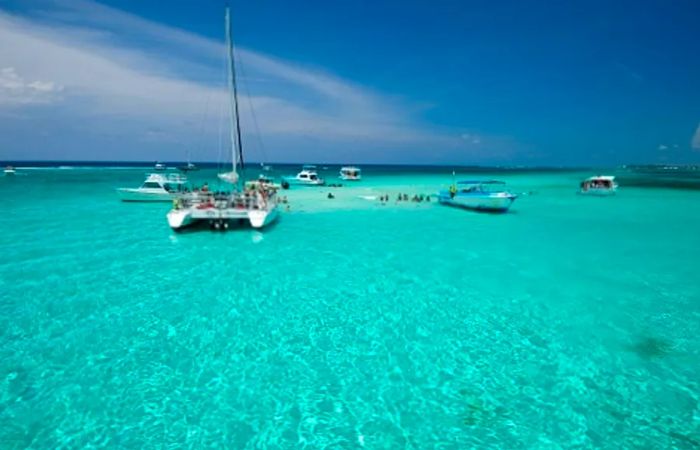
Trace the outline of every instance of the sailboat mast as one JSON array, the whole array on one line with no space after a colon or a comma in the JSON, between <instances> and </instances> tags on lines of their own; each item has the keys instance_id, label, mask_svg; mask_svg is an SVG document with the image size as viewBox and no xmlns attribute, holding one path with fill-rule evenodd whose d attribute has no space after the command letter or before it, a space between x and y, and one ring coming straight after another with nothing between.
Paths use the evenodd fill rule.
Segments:
<instances>
[{"instance_id":1,"label":"sailboat mast","mask_svg":"<svg viewBox=\"0 0 700 450\"><path fill-rule=\"evenodd\" d=\"M235 65L233 49L233 40L230 11L230 7L226 7L226 33L228 65L229 67L228 73L230 104L230 118L231 122L230 131L230 136L232 148L232 158L233 170L235 173L237 164L240 163L241 169L244 169L243 151L241 135L236 77Z\"/></svg>"}]
</instances>

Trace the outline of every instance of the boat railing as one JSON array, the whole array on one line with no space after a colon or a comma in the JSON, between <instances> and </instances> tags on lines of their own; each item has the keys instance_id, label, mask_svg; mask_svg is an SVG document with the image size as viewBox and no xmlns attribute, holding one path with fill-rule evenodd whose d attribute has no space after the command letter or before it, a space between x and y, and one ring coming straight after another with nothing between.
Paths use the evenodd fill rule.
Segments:
<instances>
[{"instance_id":1,"label":"boat railing","mask_svg":"<svg viewBox=\"0 0 700 450\"><path fill-rule=\"evenodd\" d=\"M174 201L175 209L193 207L202 209L209 208L225 209L230 208L236 209L263 210L275 205L277 201L274 192L264 194L259 192L233 193L199 192L192 192L181 194Z\"/></svg>"}]
</instances>

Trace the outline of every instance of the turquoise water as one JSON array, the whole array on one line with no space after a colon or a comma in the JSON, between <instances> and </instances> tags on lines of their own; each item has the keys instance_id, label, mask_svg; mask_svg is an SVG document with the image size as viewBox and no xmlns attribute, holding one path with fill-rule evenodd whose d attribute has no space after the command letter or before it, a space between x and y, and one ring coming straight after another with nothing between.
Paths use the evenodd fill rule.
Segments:
<instances>
[{"instance_id":1,"label":"turquoise water","mask_svg":"<svg viewBox=\"0 0 700 450\"><path fill-rule=\"evenodd\" d=\"M450 181L449 170L430 173L366 170L363 183L334 190L336 200L325 199L328 189L288 191L291 207L271 229L173 234L165 220L168 204L127 204L118 202L113 187L139 185L145 169L24 170L14 178L0 178L0 190L5 206L0 225L0 447L5 448L199 448L206 447L255 448L697 448L700 444L700 288L697 259L700 248L700 191L623 186L615 198L591 198L574 195L579 180L590 173L562 172L497 173L516 191L533 193L518 199L509 215L480 214L431 204L395 203L393 193L433 193ZM391 192L393 201L384 207L366 197ZM214 172L200 171L195 177L210 178Z\"/></svg>"}]
</instances>

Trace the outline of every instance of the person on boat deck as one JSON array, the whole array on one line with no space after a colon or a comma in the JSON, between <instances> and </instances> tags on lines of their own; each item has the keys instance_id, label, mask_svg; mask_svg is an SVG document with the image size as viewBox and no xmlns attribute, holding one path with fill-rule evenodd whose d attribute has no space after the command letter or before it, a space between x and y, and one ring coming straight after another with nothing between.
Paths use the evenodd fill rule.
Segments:
<instances>
[{"instance_id":1,"label":"person on boat deck","mask_svg":"<svg viewBox=\"0 0 700 450\"><path fill-rule=\"evenodd\" d=\"M208 184L206 183L205 182L201 189L201 191L207 193L205 192L209 192Z\"/></svg>"}]
</instances>

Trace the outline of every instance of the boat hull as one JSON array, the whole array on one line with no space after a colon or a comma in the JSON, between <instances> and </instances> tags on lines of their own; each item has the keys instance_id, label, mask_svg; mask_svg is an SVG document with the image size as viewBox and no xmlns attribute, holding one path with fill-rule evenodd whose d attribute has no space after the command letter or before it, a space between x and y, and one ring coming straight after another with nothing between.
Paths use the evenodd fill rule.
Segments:
<instances>
[{"instance_id":1,"label":"boat hull","mask_svg":"<svg viewBox=\"0 0 700 450\"><path fill-rule=\"evenodd\" d=\"M290 185L297 186L321 186L325 185L325 180L302 180L295 177L283 177L282 179Z\"/></svg>"},{"instance_id":2,"label":"boat hull","mask_svg":"<svg viewBox=\"0 0 700 450\"><path fill-rule=\"evenodd\" d=\"M457 194L453 196L448 192L441 192L438 197L439 202L446 205L478 211L493 212L506 212L518 196L508 193L480 194Z\"/></svg>"},{"instance_id":3,"label":"boat hull","mask_svg":"<svg viewBox=\"0 0 700 450\"><path fill-rule=\"evenodd\" d=\"M172 202L176 195L177 194L155 190L151 191L126 188L119 188L117 192L121 200L127 202Z\"/></svg>"},{"instance_id":4,"label":"boat hull","mask_svg":"<svg viewBox=\"0 0 700 450\"><path fill-rule=\"evenodd\" d=\"M614 189L596 189L580 190L579 193L581 195L594 196L605 197L612 196L616 194L616 188L612 188Z\"/></svg>"},{"instance_id":5,"label":"boat hull","mask_svg":"<svg viewBox=\"0 0 700 450\"><path fill-rule=\"evenodd\" d=\"M173 209L167 215L168 224L175 231L181 230L195 224L204 222L222 224L227 228L231 221L247 221L251 227L258 229L263 228L273 222L278 216L278 211L276 207L268 209L259 209L251 210L240 208L219 208L211 207L207 208L189 207L190 208Z\"/></svg>"}]
</instances>

